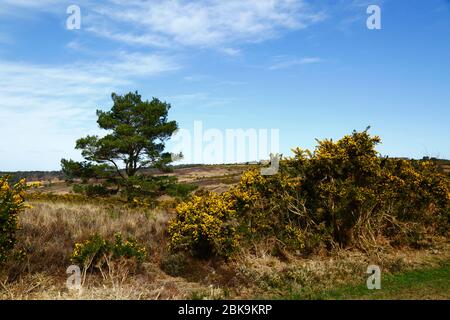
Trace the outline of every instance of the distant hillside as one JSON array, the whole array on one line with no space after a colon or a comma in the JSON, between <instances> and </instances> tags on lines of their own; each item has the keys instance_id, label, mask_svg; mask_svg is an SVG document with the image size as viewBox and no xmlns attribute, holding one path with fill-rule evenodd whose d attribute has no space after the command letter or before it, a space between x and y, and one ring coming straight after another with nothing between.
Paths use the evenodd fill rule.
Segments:
<instances>
[{"instance_id":1,"label":"distant hillside","mask_svg":"<svg viewBox=\"0 0 450 320\"><path fill-rule=\"evenodd\" d=\"M10 181L14 183L18 181L23 178L30 182L33 181L48 181L63 180L65 179L64 174L60 171L28 171L8 172L4 172L0 171L0 176L10 175L11 179ZM230 164L216 165L194 164L187 164L183 165L175 165L174 169L180 172L183 172L183 169L203 168L207 169L208 168L214 169L221 168L245 168L246 164ZM421 160L430 160L436 163L441 169L444 172L450 176L450 160L425 157ZM157 174L161 172L156 169L145 169L141 172L144 174Z\"/></svg>"},{"instance_id":2,"label":"distant hillside","mask_svg":"<svg viewBox=\"0 0 450 320\"><path fill-rule=\"evenodd\" d=\"M426 160L430 160L435 162L442 170L445 173L450 177L450 160L441 159L431 158L423 158Z\"/></svg>"},{"instance_id":3,"label":"distant hillside","mask_svg":"<svg viewBox=\"0 0 450 320\"><path fill-rule=\"evenodd\" d=\"M64 174L60 171L29 171L7 172L0 172L0 177L3 176L8 175L11 177L10 182L15 183L24 178L29 182L34 181L45 181L64 180Z\"/></svg>"}]
</instances>

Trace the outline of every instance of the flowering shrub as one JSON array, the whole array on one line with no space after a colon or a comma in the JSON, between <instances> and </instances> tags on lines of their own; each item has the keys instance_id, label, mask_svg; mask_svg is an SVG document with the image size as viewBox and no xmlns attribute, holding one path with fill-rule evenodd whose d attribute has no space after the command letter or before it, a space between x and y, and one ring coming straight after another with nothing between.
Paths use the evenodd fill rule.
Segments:
<instances>
[{"instance_id":1,"label":"flowering shrub","mask_svg":"<svg viewBox=\"0 0 450 320\"><path fill-rule=\"evenodd\" d=\"M366 250L388 241L393 245L423 246L436 236L448 236L450 216L450 179L440 172L434 162L382 158L375 147L381 142L380 138L369 135L367 131L355 132L335 142L331 140L318 141L318 145L314 151L295 149L293 158L281 159L279 172L272 176L261 176L257 170L249 170L243 174L240 183L224 194L207 193L201 197L195 196L192 200L179 205L177 218L172 222L169 231L171 235L171 246L180 249L194 249L228 257L237 247L237 239L252 241L274 238L286 248L306 252L312 252L320 248L345 247L353 246Z\"/></svg>"},{"instance_id":2,"label":"flowering shrub","mask_svg":"<svg viewBox=\"0 0 450 320\"><path fill-rule=\"evenodd\" d=\"M24 202L24 194L27 187L25 180L21 180L13 186L10 186L8 182L8 177L0 178L0 252L0 263L4 262L8 256L9 252L13 249L16 242L15 234L18 228L18 215L26 206Z\"/></svg>"},{"instance_id":3,"label":"flowering shrub","mask_svg":"<svg viewBox=\"0 0 450 320\"><path fill-rule=\"evenodd\" d=\"M72 254L72 261L77 264L84 266L87 269L92 266L101 267L106 261L106 259L118 259L122 258L129 259L136 259L137 262L143 262L147 253L146 247L139 245L135 239L129 238L124 241L122 238L121 234L116 234L114 243L104 239L98 235L95 235L82 243L77 243Z\"/></svg>"},{"instance_id":4,"label":"flowering shrub","mask_svg":"<svg viewBox=\"0 0 450 320\"><path fill-rule=\"evenodd\" d=\"M201 257L208 257L212 255L228 258L236 249L238 244L236 213L234 209L234 201L227 194L221 195L214 193L207 193L203 196L194 195L190 201L182 203L176 207L177 217L170 222L168 231L171 237L170 246L172 250L185 250L190 251L195 255Z\"/></svg>"},{"instance_id":5,"label":"flowering shrub","mask_svg":"<svg viewBox=\"0 0 450 320\"><path fill-rule=\"evenodd\" d=\"M355 132L336 142L329 140L320 141L314 152L295 149L295 157L286 161L286 170L301 179L302 186L295 195L297 199L302 199L297 204L293 203L291 212L297 212L301 217L299 227L321 235L327 246L339 245L343 247L352 246L370 248L376 245L379 238L386 238L398 243L417 245L427 235L433 235L448 231L448 216L450 204L447 194L450 189L449 179L438 172L436 165L428 161L414 161L384 158L379 155L375 148L380 142L380 138L371 136L366 132Z\"/></svg>"},{"instance_id":6,"label":"flowering shrub","mask_svg":"<svg viewBox=\"0 0 450 320\"><path fill-rule=\"evenodd\" d=\"M282 172L272 176L261 176L259 170L253 169L243 173L241 180L238 184L229 191L230 196L234 201L237 214L241 226L240 230L244 234L246 238L256 240L269 237L275 237L284 242L292 244L293 247L303 247L303 241L300 236L300 232L294 231L289 227L296 218L294 215L289 215L289 205L294 199L294 192L300 187L300 183L297 179Z\"/></svg>"}]
</instances>

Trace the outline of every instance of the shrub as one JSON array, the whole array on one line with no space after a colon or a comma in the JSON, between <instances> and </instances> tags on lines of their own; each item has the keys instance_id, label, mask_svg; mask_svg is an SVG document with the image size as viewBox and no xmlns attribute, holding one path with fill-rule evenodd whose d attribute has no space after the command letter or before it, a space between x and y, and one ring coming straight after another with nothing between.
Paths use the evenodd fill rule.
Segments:
<instances>
[{"instance_id":1,"label":"shrub","mask_svg":"<svg viewBox=\"0 0 450 320\"><path fill-rule=\"evenodd\" d=\"M74 184L72 188L73 192L78 194L82 194L88 197L103 197L111 195L113 191L109 189L104 185L100 184L86 184L88 185Z\"/></svg>"},{"instance_id":2,"label":"shrub","mask_svg":"<svg viewBox=\"0 0 450 320\"><path fill-rule=\"evenodd\" d=\"M198 257L205 258L212 256L218 256L228 258L238 247L237 223L235 215L234 202L226 196L213 193L208 193L202 197L194 195L190 201L182 203L176 207L177 216L169 224L168 230L171 238L170 247L173 251L180 250L188 250Z\"/></svg>"},{"instance_id":3,"label":"shrub","mask_svg":"<svg viewBox=\"0 0 450 320\"><path fill-rule=\"evenodd\" d=\"M350 246L369 248L376 245L378 237L387 237L394 241L394 236L406 235L411 227L422 236L416 237L419 241L426 233L435 234L448 230L448 222L446 218L450 207L448 196L449 189L449 180L438 172L436 165L428 161L414 161L384 158L379 155L375 148L380 142L380 138L370 136L367 131L356 132L336 142L330 140L320 141L314 153L297 149L294 158L287 161L286 166L290 173L300 178L302 186L295 195L298 199L302 199L301 205L292 205L295 210L308 218L301 220L299 227L306 228L309 218L314 226L322 224L324 233L313 227L314 232L321 232L329 245Z\"/></svg>"},{"instance_id":4,"label":"shrub","mask_svg":"<svg viewBox=\"0 0 450 320\"><path fill-rule=\"evenodd\" d=\"M294 214L289 215L289 205L294 199L293 195L295 191L300 185L298 180L287 175L281 172L272 176L261 176L259 170L254 169L244 172L239 183L229 191L230 197L234 201L238 219L240 223L240 231L244 234L246 238L253 240L258 240L262 238L276 237L282 242L288 242L294 245L294 247L301 247L303 243L299 236L300 232L293 231L290 226L296 218Z\"/></svg>"},{"instance_id":5,"label":"shrub","mask_svg":"<svg viewBox=\"0 0 450 320\"><path fill-rule=\"evenodd\" d=\"M144 199L150 201L162 195L167 194L174 197L186 198L189 194L197 188L197 185L177 183L177 177L173 176L136 176L134 177L130 177L124 185L122 192L123 195L130 201L137 198Z\"/></svg>"},{"instance_id":6,"label":"shrub","mask_svg":"<svg viewBox=\"0 0 450 320\"><path fill-rule=\"evenodd\" d=\"M107 261L107 259L119 259L123 258L128 259L134 259L139 263L143 262L146 256L147 252L146 248L143 246L138 244L135 239L129 238L127 240L123 241L121 234L119 233L115 235L115 241L111 243L111 242L97 235L95 235L82 243L75 244L75 248L72 254L72 261L77 264L82 265L86 270L94 266L101 268Z\"/></svg>"},{"instance_id":7,"label":"shrub","mask_svg":"<svg viewBox=\"0 0 450 320\"><path fill-rule=\"evenodd\" d=\"M0 228L2 232L0 234L0 262L3 262L7 257L9 251L13 249L16 241L15 234L19 226L18 221L18 214L26 207L24 203L24 192L27 187L24 179L20 181L13 186L10 186L8 177L0 178Z\"/></svg>"},{"instance_id":8,"label":"shrub","mask_svg":"<svg viewBox=\"0 0 450 320\"><path fill-rule=\"evenodd\" d=\"M4 262L14 247L16 242L16 232L18 228L18 214L26 207L24 203L24 194L27 187L25 180L23 179L11 187L8 182L8 176L0 178L0 256L0 263Z\"/></svg>"},{"instance_id":9,"label":"shrub","mask_svg":"<svg viewBox=\"0 0 450 320\"><path fill-rule=\"evenodd\" d=\"M167 194L173 197L186 198L192 192L198 188L196 185L183 183L175 183L166 187L166 190Z\"/></svg>"},{"instance_id":10,"label":"shrub","mask_svg":"<svg viewBox=\"0 0 450 320\"><path fill-rule=\"evenodd\" d=\"M163 257L160 264L161 269L167 274L175 277L183 275L186 272L187 268L187 261L186 256L182 253L177 253L173 254L170 254L166 256Z\"/></svg>"},{"instance_id":11,"label":"shrub","mask_svg":"<svg viewBox=\"0 0 450 320\"><path fill-rule=\"evenodd\" d=\"M322 248L345 247L355 247L365 250L372 249L387 239L393 245L424 246L436 236L448 236L450 216L450 181L433 162L383 158L375 149L381 141L379 137L369 135L367 131L355 132L337 141L329 140L318 141L318 145L314 151L294 149L294 157L280 160L280 172L271 176L261 176L258 170L250 170L244 173L239 183L229 191L222 194L206 193L179 205L177 217L172 223L170 229L172 247L228 257L237 245L234 239L242 238L249 242L274 238L286 248L309 253Z\"/></svg>"}]
</instances>

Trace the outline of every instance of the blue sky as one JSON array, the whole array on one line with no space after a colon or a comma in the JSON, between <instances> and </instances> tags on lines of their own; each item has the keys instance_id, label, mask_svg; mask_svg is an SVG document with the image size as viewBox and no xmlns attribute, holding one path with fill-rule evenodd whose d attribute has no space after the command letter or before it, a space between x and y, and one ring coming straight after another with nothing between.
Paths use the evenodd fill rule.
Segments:
<instances>
[{"instance_id":1,"label":"blue sky","mask_svg":"<svg viewBox=\"0 0 450 320\"><path fill-rule=\"evenodd\" d=\"M166 0L162 1L114 0L95 1L89 0L0 0L0 170L58 170L60 158L81 158L74 148L75 140L87 134L102 134L96 127L95 110L111 108L110 94L138 90L145 98L158 97L172 104L171 117L179 122L182 128L191 129L195 120L202 121L205 128L230 129L237 128L280 129L280 151L288 156L292 147L313 148L316 138L339 138L355 129L363 130L370 124L372 133L381 136L383 144L379 149L383 155L411 157L435 156L450 159L450 1L436 0L333 1L281 0L212 0L198 1ZM368 30L366 9L371 3L381 6L382 30ZM81 30L66 30L67 8L71 3L81 7Z\"/></svg>"}]
</instances>

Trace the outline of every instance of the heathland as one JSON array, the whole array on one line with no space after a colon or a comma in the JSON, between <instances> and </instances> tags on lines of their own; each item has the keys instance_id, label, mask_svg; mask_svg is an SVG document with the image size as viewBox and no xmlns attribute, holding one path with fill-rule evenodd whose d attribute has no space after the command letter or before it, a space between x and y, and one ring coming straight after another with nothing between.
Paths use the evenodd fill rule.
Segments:
<instances>
[{"instance_id":1,"label":"heathland","mask_svg":"<svg viewBox=\"0 0 450 320\"><path fill-rule=\"evenodd\" d=\"M376 241L361 247L364 236L347 244L338 244L337 240L309 242L314 235L325 237L326 233L319 229L308 235L303 225L290 224L304 232L304 238L296 238L300 243L288 243L289 237L285 234L257 230L262 236L240 240L240 248L228 256L214 251L196 256L195 246L172 250L173 233L167 232L171 221L176 221L184 203L192 203L192 197L208 197L209 193L222 195L242 184L242 176L254 171L257 166L241 165L189 166L176 168L168 175L177 177L180 183L196 186L186 195L161 195L151 202L137 200L129 203L116 196L90 196L72 191L81 181L64 181L60 172L27 176L33 187L25 196L29 205L18 215L20 226L16 233L15 251L2 266L0 282L0 299L194 299L257 298L280 299L449 299L450 249L448 234L418 229L413 233L414 225L409 222L402 226L402 232L412 231L409 236L417 239L399 236L395 241L388 234L375 233ZM83 271L82 287L81 291L68 289L66 282L69 276L65 270L74 263L74 251L77 243L87 243L94 235L113 243L116 234L131 238L145 249L145 257L133 260L131 255L125 259L108 259L83 266L83 260L78 260ZM382 271L382 290L367 290L367 265L379 265ZM230 251L233 246L222 245L218 247ZM95 184L99 181L89 180L86 184ZM278 224L283 222L272 217ZM448 167L440 167L444 172ZM26 173L20 173L22 179Z\"/></svg>"},{"instance_id":2,"label":"heathland","mask_svg":"<svg viewBox=\"0 0 450 320\"><path fill-rule=\"evenodd\" d=\"M226 298L303 299L363 298L402 299L450 298L448 289L450 257L450 178L448 161L430 158L416 160L385 157L376 150L382 139L369 133L369 128L362 132L354 131L339 140L318 140L314 150L295 148L291 156L272 159L270 170L259 164L172 166L173 161L181 156L165 152L165 142L178 130L178 122L168 120L169 104L155 98L145 102L137 92L122 95L112 94L113 105L110 111L97 110L98 124L105 136L85 136L76 141L75 148L81 151L84 161L61 160L62 172L38 172L5 174L0 180L0 299L222 299ZM370 291L373 278L381 277L381 289L375 279L376 291ZM381 270L370 276L368 270Z\"/></svg>"}]
</instances>

